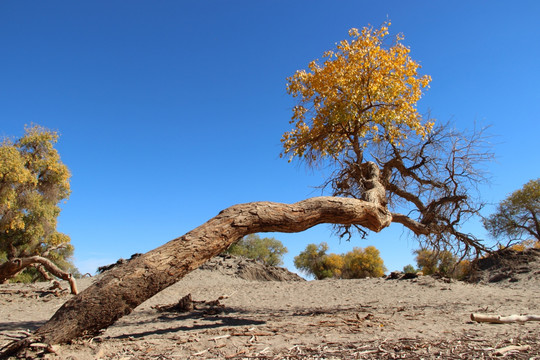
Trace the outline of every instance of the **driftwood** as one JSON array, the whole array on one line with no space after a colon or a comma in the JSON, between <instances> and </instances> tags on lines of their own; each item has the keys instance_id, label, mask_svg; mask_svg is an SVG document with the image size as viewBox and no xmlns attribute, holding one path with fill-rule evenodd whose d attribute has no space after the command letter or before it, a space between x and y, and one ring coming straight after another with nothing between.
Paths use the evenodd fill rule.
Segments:
<instances>
[{"instance_id":1,"label":"driftwood","mask_svg":"<svg viewBox=\"0 0 540 360\"><path fill-rule=\"evenodd\" d=\"M540 316L536 315L516 315L504 316L496 315L476 314L472 313L471 316L471 321L481 322L496 323L500 324L505 323L523 322L532 321L540 321Z\"/></svg>"},{"instance_id":2,"label":"driftwood","mask_svg":"<svg viewBox=\"0 0 540 360\"><path fill-rule=\"evenodd\" d=\"M498 356L504 356L508 354L506 353L511 353L515 352L526 351L530 350L531 347L529 345L525 345L521 346L511 345L512 346L508 346L495 350L497 351L494 351L493 355Z\"/></svg>"},{"instance_id":3,"label":"driftwood","mask_svg":"<svg viewBox=\"0 0 540 360\"><path fill-rule=\"evenodd\" d=\"M17 352L33 343L55 344L68 342L80 336L95 336L123 316L132 312L134 308L157 293L172 285L213 257L221 253L241 238L249 234L265 232L299 232L323 223L357 225L377 232L390 225L393 217L384 206L357 199L334 197L316 197L293 204L258 202L235 205L224 210L207 222L190 232L128 262L117 266L104 273L102 278L75 297L66 302L50 319L30 337L10 345L0 353L0 357Z\"/></svg>"}]
</instances>

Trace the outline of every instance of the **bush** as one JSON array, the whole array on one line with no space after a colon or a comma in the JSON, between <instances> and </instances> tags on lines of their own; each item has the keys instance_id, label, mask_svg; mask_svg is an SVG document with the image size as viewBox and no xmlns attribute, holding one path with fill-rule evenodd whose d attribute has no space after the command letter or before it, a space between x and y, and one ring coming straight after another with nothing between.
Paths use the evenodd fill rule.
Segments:
<instances>
[{"instance_id":1,"label":"bush","mask_svg":"<svg viewBox=\"0 0 540 360\"><path fill-rule=\"evenodd\" d=\"M318 280L330 277L334 277L336 273L336 269L332 261L328 261L329 256L325 253L328 249L328 245L324 242L318 245L313 244L309 244L304 251L294 258L294 264L300 271L313 276Z\"/></svg>"},{"instance_id":2,"label":"bush","mask_svg":"<svg viewBox=\"0 0 540 360\"><path fill-rule=\"evenodd\" d=\"M242 256L257 260L267 265L274 266L278 266L283 264L282 258L288 251L286 247L278 240L274 238L260 238L260 236L255 234L250 234L229 247L225 252L234 255Z\"/></svg>"},{"instance_id":3,"label":"bush","mask_svg":"<svg viewBox=\"0 0 540 360\"><path fill-rule=\"evenodd\" d=\"M405 266L404 265L403 272L406 274L416 274L418 272L414 267L413 265L409 264Z\"/></svg>"},{"instance_id":4,"label":"bush","mask_svg":"<svg viewBox=\"0 0 540 360\"><path fill-rule=\"evenodd\" d=\"M520 252L522 252L526 250L531 248L540 249L540 240L529 239L520 242L511 246L510 245L510 249Z\"/></svg>"},{"instance_id":5,"label":"bush","mask_svg":"<svg viewBox=\"0 0 540 360\"><path fill-rule=\"evenodd\" d=\"M354 249L344 255L344 266L342 272L342 278L349 279L372 277L381 277L386 270L383 261L380 257L380 251L373 246L369 246L364 249L355 247Z\"/></svg>"},{"instance_id":6,"label":"bush","mask_svg":"<svg viewBox=\"0 0 540 360\"><path fill-rule=\"evenodd\" d=\"M461 279L467 275L470 271L471 263L467 260L460 260L451 252L447 250L435 250L424 248L415 251L418 268L422 271L424 275L429 275L436 274L453 278Z\"/></svg>"}]
</instances>

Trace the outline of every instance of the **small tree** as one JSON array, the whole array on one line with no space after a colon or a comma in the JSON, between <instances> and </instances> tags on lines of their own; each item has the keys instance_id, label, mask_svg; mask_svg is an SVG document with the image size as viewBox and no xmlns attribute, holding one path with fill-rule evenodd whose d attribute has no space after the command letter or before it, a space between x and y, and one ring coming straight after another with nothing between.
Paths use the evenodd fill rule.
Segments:
<instances>
[{"instance_id":1,"label":"small tree","mask_svg":"<svg viewBox=\"0 0 540 360\"><path fill-rule=\"evenodd\" d=\"M260 238L260 236L256 234L250 234L229 247L226 252L230 254L242 256L257 260L267 265L274 266L279 266L283 264L282 256L288 252L287 248L278 240L274 238Z\"/></svg>"},{"instance_id":2,"label":"small tree","mask_svg":"<svg viewBox=\"0 0 540 360\"><path fill-rule=\"evenodd\" d=\"M60 213L59 203L69 197L70 191L69 179L70 175L68 168L63 164L58 153L53 147L58 138L58 134L38 126L25 128L25 135L15 142L5 139L0 147L0 252L6 260L0 265L0 282L6 281L33 265L38 271L33 273L48 277L43 267L55 275L67 279L72 277L60 269L73 267L69 260L73 252L69 236L56 231L57 218ZM77 290L72 287L72 292Z\"/></svg>"},{"instance_id":3,"label":"small tree","mask_svg":"<svg viewBox=\"0 0 540 360\"><path fill-rule=\"evenodd\" d=\"M342 273L342 278L350 279L372 277L379 277L383 276L386 269L382 259L381 259L379 250L373 246L369 246L364 249L356 247L351 251L344 255L344 265Z\"/></svg>"},{"instance_id":4,"label":"small tree","mask_svg":"<svg viewBox=\"0 0 540 360\"><path fill-rule=\"evenodd\" d=\"M423 248L415 251L416 256L416 260L418 267L425 275L429 275L437 273L443 275L450 276L453 270L458 262L458 260L449 250L445 250L440 251Z\"/></svg>"},{"instance_id":5,"label":"small tree","mask_svg":"<svg viewBox=\"0 0 540 360\"><path fill-rule=\"evenodd\" d=\"M417 264L419 268L423 273L425 275L430 275L435 274L460 279L467 275L471 269L471 264L469 260L465 259L459 259L451 252L452 251L422 248L415 251Z\"/></svg>"},{"instance_id":6,"label":"small tree","mask_svg":"<svg viewBox=\"0 0 540 360\"><path fill-rule=\"evenodd\" d=\"M484 225L492 237L499 239L504 238L508 239L508 244L526 240L540 241L540 179L528 181L521 189L515 191L511 194L497 206L496 212L484 220Z\"/></svg>"},{"instance_id":7,"label":"small tree","mask_svg":"<svg viewBox=\"0 0 540 360\"><path fill-rule=\"evenodd\" d=\"M305 273L313 276L318 280L334 276L334 273L326 261L328 256L326 253L328 249L328 244L323 242L318 246L314 244L308 244L305 250L300 253L299 255L294 258L294 264L296 268Z\"/></svg>"},{"instance_id":8,"label":"small tree","mask_svg":"<svg viewBox=\"0 0 540 360\"><path fill-rule=\"evenodd\" d=\"M417 273L417 271L415 267L413 265L409 264L405 266L404 265L403 271L404 273L409 274L413 274Z\"/></svg>"}]
</instances>

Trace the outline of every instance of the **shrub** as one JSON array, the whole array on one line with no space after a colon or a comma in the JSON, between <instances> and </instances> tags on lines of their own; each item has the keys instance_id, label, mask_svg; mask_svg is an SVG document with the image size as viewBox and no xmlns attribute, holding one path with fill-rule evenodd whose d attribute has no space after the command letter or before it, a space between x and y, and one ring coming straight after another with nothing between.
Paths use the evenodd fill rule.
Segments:
<instances>
[{"instance_id":1,"label":"shrub","mask_svg":"<svg viewBox=\"0 0 540 360\"><path fill-rule=\"evenodd\" d=\"M242 256L257 260L267 265L274 266L278 266L283 264L282 258L288 251L286 247L278 240L274 238L260 238L260 235L252 234L243 238L236 243L230 246L226 251L229 254Z\"/></svg>"}]
</instances>

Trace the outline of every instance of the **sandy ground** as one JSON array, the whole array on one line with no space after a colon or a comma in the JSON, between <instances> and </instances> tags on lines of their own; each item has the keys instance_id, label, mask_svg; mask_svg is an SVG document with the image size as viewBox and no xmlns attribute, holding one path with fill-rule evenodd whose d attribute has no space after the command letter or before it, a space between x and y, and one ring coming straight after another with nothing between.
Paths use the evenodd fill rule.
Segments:
<instances>
[{"instance_id":1,"label":"sandy ground","mask_svg":"<svg viewBox=\"0 0 540 360\"><path fill-rule=\"evenodd\" d=\"M470 313L501 314L540 314L540 272L526 274L527 279L516 282L503 281L491 284L474 284L423 277L406 280L368 279L354 280L292 281L252 281L210 270L197 270L178 283L153 297L96 338L79 340L72 344L54 347L57 354L48 354L45 358L58 359L329 359L384 359L388 358L427 359L441 358L470 359L501 357L497 350L509 346L522 346L522 351L504 352L506 358L540 359L540 322L504 324L475 323L470 320ZM46 321L71 295L64 293L58 297L48 290L49 283L27 285L11 284L0 286L0 347L21 330L34 330ZM211 301L223 297L219 302L222 306L198 303L198 309L185 313L157 310L155 306L175 303L189 293L195 301ZM82 290L94 280L85 278L78 283Z\"/></svg>"}]
</instances>

